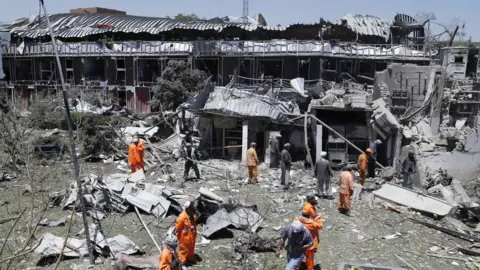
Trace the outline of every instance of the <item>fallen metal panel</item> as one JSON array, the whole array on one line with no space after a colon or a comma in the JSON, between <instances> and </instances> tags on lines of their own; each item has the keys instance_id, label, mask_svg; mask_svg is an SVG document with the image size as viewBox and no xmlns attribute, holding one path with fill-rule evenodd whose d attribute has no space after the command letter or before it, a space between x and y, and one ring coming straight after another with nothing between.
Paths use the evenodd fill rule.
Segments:
<instances>
[{"instance_id":1,"label":"fallen metal panel","mask_svg":"<svg viewBox=\"0 0 480 270\"><path fill-rule=\"evenodd\" d=\"M56 236L50 233L44 233L40 245L35 249L35 253L39 254L43 257L46 257L60 254L64 242L64 238ZM88 251L85 238L81 240L69 237L63 253L63 257L83 257L88 255Z\"/></svg>"},{"instance_id":2,"label":"fallen metal panel","mask_svg":"<svg viewBox=\"0 0 480 270\"><path fill-rule=\"evenodd\" d=\"M263 219L260 214L256 212L252 209L244 207L239 207L229 213L230 219L232 223L232 225L236 227L238 229L246 230L250 228L252 232L256 232L257 230L260 226L263 220Z\"/></svg>"},{"instance_id":3,"label":"fallen metal panel","mask_svg":"<svg viewBox=\"0 0 480 270\"><path fill-rule=\"evenodd\" d=\"M203 187L202 186L199 190L199 193L204 196L211 199L215 200L222 203L224 202L223 198L214 193L207 189Z\"/></svg>"},{"instance_id":4,"label":"fallen metal panel","mask_svg":"<svg viewBox=\"0 0 480 270\"><path fill-rule=\"evenodd\" d=\"M391 201L395 203L403 205L413 209L434 214L440 216L445 216L451 211L452 207L447 203L436 198L424 195L399 186L387 183L383 185L380 189L373 192L375 196Z\"/></svg>"},{"instance_id":5,"label":"fallen metal panel","mask_svg":"<svg viewBox=\"0 0 480 270\"><path fill-rule=\"evenodd\" d=\"M227 211L223 208L222 208L213 215L208 218L203 231L203 236L207 238L214 234L214 233L223 229L231 225L232 225L232 223L229 215Z\"/></svg>"}]
</instances>

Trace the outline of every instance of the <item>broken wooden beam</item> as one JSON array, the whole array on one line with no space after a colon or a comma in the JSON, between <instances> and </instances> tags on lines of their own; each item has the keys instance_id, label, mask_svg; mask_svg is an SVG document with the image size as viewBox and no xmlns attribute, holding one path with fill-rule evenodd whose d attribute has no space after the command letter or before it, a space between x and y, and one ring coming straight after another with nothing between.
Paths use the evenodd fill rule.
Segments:
<instances>
[{"instance_id":1,"label":"broken wooden beam","mask_svg":"<svg viewBox=\"0 0 480 270\"><path fill-rule=\"evenodd\" d=\"M480 242L480 238L456 231L446 228L433 224L419 220L409 217L412 221L423 225L437 230L452 236L471 242Z\"/></svg>"}]
</instances>

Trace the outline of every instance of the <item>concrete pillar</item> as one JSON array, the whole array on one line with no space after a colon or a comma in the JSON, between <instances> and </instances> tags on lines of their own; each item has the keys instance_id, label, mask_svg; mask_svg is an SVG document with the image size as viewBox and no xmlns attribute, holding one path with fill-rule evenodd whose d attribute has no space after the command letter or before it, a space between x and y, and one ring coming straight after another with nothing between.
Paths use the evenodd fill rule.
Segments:
<instances>
[{"instance_id":1,"label":"concrete pillar","mask_svg":"<svg viewBox=\"0 0 480 270\"><path fill-rule=\"evenodd\" d=\"M271 135L269 135L273 132L266 131L264 134L264 150L265 155L264 162L267 164L271 163L270 162L270 141Z\"/></svg>"},{"instance_id":2,"label":"concrete pillar","mask_svg":"<svg viewBox=\"0 0 480 270\"><path fill-rule=\"evenodd\" d=\"M242 127L242 156L241 161L242 159L242 163L246 164L247 160L246 155L246 153L248 149L248 120L243 120Z\"/></svg>"},{"instance_id":3,"label":"concrete pillar","mask_svg":"<svg viewBox=\"0 0 480 270\"><path fill-rule=\"evenodd\" d=\"M432 99L431 104L431 114L430 125L432 133L433 136L438 135L441 121L442 109L442 102L444 87L444 80L445 80L443 75L440 75L438 78L437 90Z\"/></svg>"},{"instance_id":4,"label":"concrete pillar","mask_svg":"<svg viewBox=\"0 0 480 270\"><path fill-rule=\"evenodd\" d=\"M316 125L316 159L319 159L321 156L322 149L323 135L323 126L321 125ZM314 162L316 162L315 160Z\"/></svg>"}]
</instances>

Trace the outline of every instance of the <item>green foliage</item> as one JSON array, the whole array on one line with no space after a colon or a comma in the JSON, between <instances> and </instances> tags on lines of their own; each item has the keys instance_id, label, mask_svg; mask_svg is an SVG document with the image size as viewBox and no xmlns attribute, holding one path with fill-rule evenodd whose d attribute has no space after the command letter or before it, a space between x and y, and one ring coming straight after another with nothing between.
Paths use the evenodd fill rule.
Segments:
<instances>
[{"instance_id":1,"label":"green foliage","mask_svg":"<svg viewBox=\"0 0 480 270\"><path fill-rule=\"evenodd\" d=\"M195 14L185 14L179 13L173 18L176 20L182 22L186 22L197 21L201 19Z\"/></svg>"},{"instance_id":2,"label":"green foliage","mask_svg":"<svg viewBox=\"0 0 480 270\"><path fill-rule=\"evenodd\" d=\"M192 70L187 62L171 60L169 61L167 66L158 82L158 85L153 88L154 96L151 102L152 109L157 111L161 109L164 110L173 110L175 109L195 93L202 89L205 85L207 77L207 74L203 71L195 69Z\"/></svg>"},{"instance_id":3,"label":"green foliage","mask_svg":"<svg viewBox=\"0 0 480 270\"><path fill-rule=\"evenodd\" d=\"M115 130L108 128L101 128L110 125L117 127L123 122L120 116L104 116L92 114L85 114L83 117L83 122L81 130L83 142L83 154L87 156L101 154L99 153L108 154L115 153L117 149L122 149L123 145L121 142L116 141L118 138Z\"/></svg>"}]
</instances>

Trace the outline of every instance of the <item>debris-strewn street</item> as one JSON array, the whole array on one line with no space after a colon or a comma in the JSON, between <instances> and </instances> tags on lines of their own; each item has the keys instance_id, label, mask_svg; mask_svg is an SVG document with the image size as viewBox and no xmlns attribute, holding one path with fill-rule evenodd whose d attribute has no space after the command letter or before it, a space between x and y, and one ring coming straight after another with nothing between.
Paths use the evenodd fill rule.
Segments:
<instances>
[{"instance_id":1,"label":"debris-strewn street","mask_svg":"<svg viewBox=\"0 0 480 270\"><path fill-rule=\"evenodd\" d=\"M336 204L337 200L319 200L319 212L324 220L324 228L320 232L321 245L316 254L316 261L325 269L335 269L340 262L370 263L377 265L407 267L397 256L402 258L417 269L452 269L456 264L464 266L468 263L473 264L471 255L464 255L457 248L469 248L470 243L414 222L410 218L423 220L456 230L454 226L444 221L439 222L402 207L397 207L374 197L371 193L363 192L361 201L353 201L353 217L348 217L339 213ZM288 191L283 191L278 182L279 171L269 169L262 164L259 171L259 185L245 184L247 169L235 161L209 160L205 164L220 168L216 170L206 166L199 166L204 179L197 182L184 182L180 179L162 177L155 173L147 171L145 184L156 184L180 191L191 198L198 197L200 188L205 188L232 204L257 205L259 214L264 218L257 236L263 239L278 237L280 229L298 215L305 199L303 195L312 193L314 189L312 170L306 171L302 164L296 163L292 172L294 186ZM232 264L239 267L245 264L251 265L252 270L259 265L264 269L279 269L285 266L286 254L282 253L281 259L276 258L273 252L260 253L252 251L245 253L237 253L235 247L244 238L254 237L248 232L229 227L228 231L222 231L210 240L202 239L200 232L197 238L197 253L203 259L190 269L232 269ZM158 251L143 227L134 210L130 209L124 214L113 211L108 213L100 222L105 239L122 235L134 242L139 251L144 252L145 256L158 256ZM20 250L36 222L45 219L56 221L69 216L69 210L62 210L63 202L48 209L44 217L40 206L33 217L24 216L23 222L11 233L8 240L13 248ZM13 180L2 183L3 194L12 195L1 198L6 202L10 202L11 207L2 208L2 217L17 216L23 204L27 205L34 195L25 191L26 181ZM158 242L166 235L169 226L175 221L176 216L158 217L142 213L143 219ZM35 252L18 261L13 269L26 269L37 264L48 264L51 259ZM63 238L70 223L64 223L37 227L35 235L51 234ZM95 164L82 169L98 175L103 174L104 178L117 171L116 164ZM34 197L44 198L54 191L61 191L70 185L68 181L40 189ZM60 265L61 269L83 269L81 265L85 263L83 258L64 260ZM95 269L105 269L111 267L115 260L99 257ZM71 229L71 237L82 230L81 218L77 215ZM172 174L181 175L183 168L183 162L176 162L173 167ZM69 170L69 165L59 162L55 165L60 170ZM25 251L35 247L40 239L35 239L26 247ZM368 179L366 185L377 188L376 179ZM8 231L12 222L2 223L2 231ZM202 232L206 226L201 226L197 231ZM44 269L54 269L51 264ZM81 240L82 234L74 237ZM224 174L229 171L229 178ZM22 198L20 203L16 198ZM333 189L339 188L335 184Z\"/></svg>"}]
</instances>

